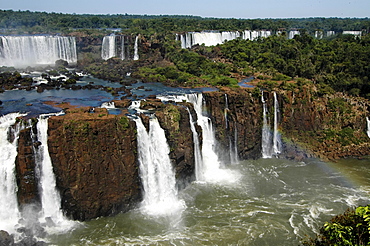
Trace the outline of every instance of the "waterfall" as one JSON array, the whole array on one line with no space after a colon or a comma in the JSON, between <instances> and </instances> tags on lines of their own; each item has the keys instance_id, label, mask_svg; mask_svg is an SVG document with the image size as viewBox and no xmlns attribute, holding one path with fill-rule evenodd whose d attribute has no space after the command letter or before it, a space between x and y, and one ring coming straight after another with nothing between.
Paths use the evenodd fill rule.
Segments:
<instances>
[{"instance_id":1,"label":"waterfall","mask_svg":"<svg viewBox=\"0 0 370 246\"><path fill-rule=\"evenodd\" d=\"M279 106L277 98L276 92L273 93L274 97L274 123L273 142L273 154L276 155L280 154L281 152L281 139L280 135L278 131L278 120Z\"/></svg>"},{"instance_id":2,"label":"waterfall","mask_svg":"<svg viewBox=\"0 0 370 246\"><path fill-rule=\"evenodd\" d=\"M15 161L17 154L17 146L20 128L18 123L14 131L14 139L8 139L8 133L12 130L11 126L15 124L16 118L22 116L21 114L17 113L12 113L4 116L0 117L0 183L0 230L4 230L10 233L14 233L15 228L14 227L18 222L20 215L18 207L17 194L17 187L15 175Z\"/></svg>"},{"instance_id":3,"label":"waterfall","mask_svg":"<svg viewBox=\"0 0 370 246\"><path fill-rule=\"evenodd\" d=\"M187 94L188 101L192 103L197 114L198 121L198 125L201 125L203 135L202 136L202 158L203 162L200 166L201 170L196 171L198 175L197 181L214 182L226 181L227 182L235 182L237 179L233 173L226 169L222 169L223 164L221 163L220 158L217 153L216 146L217 142L215 136L215 132L210 118L204 115L203 114L203 94Z\"/></svg>"},{"instance_id":4,"label":"waterfall","mask_svg":"<svg viewBox=\"0 0 370 246\"><path fill-rule=\"evenodd\" d=\"M228 105L228 98L226 92L225 94L225 105L224 114L225 120L226 130L228 127L228 119L227 115L229 110Z\"/></svg>"},{"instance_id":5,"label":"waterfall","mask_svg":"<svg viewBox=\"0 0 370 246\"><path fill-rule=\"evenodd\" d=\"M134 49L134 56L133 60L139 60L138 48L138 44L139 36L140 35L136 36L135 40Z\"/></svg>"},{"instance_id":6,"label":"waterfall","mask_svg":"<svg viewBox=\"0 0 370 246\"><path fill-rule=\"evenodd\" d=\"M169 146L168 146L164 131L160 126L157 118L151 118L149 121L149 132L147 132L140 118L135 119L137 127L138 157L140 165L140 169L141 177L144 189L144 198L142 204L142 209L146 214L153 215L168 215L175 214L184 209L185 205L183 201L178 199L176 186L175 173L169 158Z\"/></svg>"},{"instance_id":7,"label":"waterfall","mask_svg":"<svg viewBox=\"0 0 370 246\"><path fill-rule=\"evenodd\" d=\"M126 59L125 50L125 37L123 36L121 36L121 60L125 60Z\"/></svg>"},{"instance_id":8,"label":"waterfall","mask_svg":"<svg viewBox=\"0 0 370 246\"><path fill-rule=\"evenodd\" d=\"M61 59L66 61L69 63L73 63L77 62L76 42L74 37L48 36L0 36L0 66L26 67L36 65L54 65L57 60Z\"/></svg>"},{"instance_id":9,"label":"waterfall","mask_svg":"<svg viewBox=\"0 0 370 246\"><path fill-rule=\"evenodd\" d=\"M202 180L202 174L201 170L202 170L205 168L201 166L203 165L202 157L200 149L199 140L198 134L196 130L192 115L191 114L189 109L187 107L187 110L189 114L190 124L193 135L194 149L195 167L195 172L196 180Z\"/></svg>"},{"instance_id":10,"label":"waterfall","mask_svg":"<svg viewBox=\"0 0 370 246\"><path fill-rule=\"evenodd\" d=\"M293 30L289 32L288 39L293 39L295 35L300 35L300 32L296 30Z\"/></svg>"},{"instance_id":11,"label":"waterfall","mask_svg":"<svg viewBox=\"0 0 370 246\"><path fill-rule=\"evenodd\" d=\"M230 136L229 141L230 160L232 164L234 164L239 163L238 152L237 142L238 136L237 132L237 128L235 125L234 135L234 139L233 143Z\"/></svg>"},{"instance_id":12,"label":"waterfall","mask_svg":"<svg viewBox=\"0 0 370 246\"><path fill-rule=\"evenodd\" d=\"M101 56L103 60L108 60L108 59L116 56L116 37L113 33L112 35L103 37L102 46Z\"/></svg>"},{"instance_id":13,"label":"waterfall","mask_svg":"<svg viewBox=\"0 0 370 246\"><path fill-rule=\"evenodd\" d=\"M367 123L367 134L370 139L370 118L368 117L366 117Z\"/></svg>"},{"instance_id":14,"label":"waterfall","mask_svg":"<svg viewBox=\"0 0 370 246\"><path fill-rule=\"evenodd\" d=\"M101 106L101 108L111 109L115 109L115 103L113 102L103 102Z\"/></svg>"},{"instance_id":15,"label":"waterfall","mask_svg":"<svg viewBox=\"0 0 370 246\"><path fill-rule=\"evenodd\" d=\"M46 223L50 228L46 228L50 234L51 233L70 230L74 226L74 222L67 220L63 214L61 208L61 199L58 191L56 188L56 181L51 160L49 153L47 140L49 135L47 134L48 128L48 118L53 115L59 115L57 114L46 114L39 116L37 126L37 140L41 143L36 150L36 154L35 158L36 162L36 167L38 168L40 177L39 176L40 183L39 185L41 197L42 209L39 219L41 223Z\"/></svg>"},{"instance_id":16,"label":"waterfall","mask_svg":"<svg viewBox=\"0 0 370 246\"><path fill-rule=\"evenodd\" d=\"M268 123L268 118L267 114L268 114L266 102L264 99L263 95L263 91L262 93L261 100L263 104L263 119L262 138L262 157L265 158L270 158L272 157L271 134L270 127Z\"/></svg>"}]
</instances>

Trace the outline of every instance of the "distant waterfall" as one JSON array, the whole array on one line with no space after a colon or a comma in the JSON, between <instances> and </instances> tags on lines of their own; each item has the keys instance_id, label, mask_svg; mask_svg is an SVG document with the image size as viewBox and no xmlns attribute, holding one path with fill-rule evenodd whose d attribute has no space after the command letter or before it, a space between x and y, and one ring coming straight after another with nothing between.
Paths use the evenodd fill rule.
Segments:
<instances>
[{"instance_id":1,"label":"distant waterfall","mask_svg":"<svg viewBox=\"0 0 370 246\"><path fill-rule=\"evenodd\" d=\"M150 215L168 215L175 214L182 210L185 206L184 202L178 199L176 186L175 173L169 158L169 146L168 146L164 131L160 126L158 120L155 118L151 118L149 122L149 131L148 133L140 118L135 119L137 127L138 153L138 157L140 165L141 177L144 189L144 199L142 203L142 208L144 212Z\"/></svg>"},{"instance_id":2,"label":"distant waterfall","mask_svg":"<svg viewBox=\"0 0 370 246\"><path fill-rule=\"evenodd\" d=\"M131 38L123 35L119 35L111 34L111 35L103 37L101 51L101 57L103 60L107 60L114 57L120 58L122 60L135 59L133 60L139 59L138 50L138 40L139 36L138 35L135 39L134 47L132 47L131 43ZM133 53L129 51L133 48L134 50L134 54L133 58L130 54Z\"/></svg>"},{"instance_id":3,"label":"distant waterfall","mask_svg":"<svg viewBox=\"0 0 370 246\"><path fill-rule=\"evenodd\" d=\"M262 157L265 158L271 158L272 156L272 146L271 135L270 126L268 123L268 113L266 101L265 102L263 95L263 91L262 93L261 100L263 104L263 115L262 142Z\"/></svg>"},{"instance_id":4,"label":"distant waterfall","mask_svg":"<svg viewBox=\"0 0 370 246\"><path fill-rule=\"evenodd\" d=\"M116 37L115 35L112 35L108 36L103 37L102 46L101 56L103 60L108 60L108 59L116 56Z\"/></svg>"},{"instance_id":5,"label":"distant waterfall","mask_svg":"<svg viewBox=\"0 0 370 246\"><path fill-rule=\"evenodd\" d=\"M21 114L17 113L12 113L4 116L0 117L0 183L0 230L4 230L10 233L14 233L15 228L14 227L18 222L20 218L20 213L18 208L17 193L17 187L15 175L15 161L17 154L17 146L20 129L18 125L14 130L14 139L10 140L8 139L8 135L9 131L12 131L11 126L15 124L16 118L22 116Z\"/></svg>"},{"instance_id":6,"label":"distant waterfall","mask_svg":"<svg viewBox=\"0 0 370 246\"><path fill-rule=\"evenodd\" d=\"M56 182L52 164L51 159L49 154L48 145L47 141L48 137L47 133L48 129L48 118L53 115L58 115L56 114L47 114L39 116L37 126L37 139L41 144L36 150L36 154L35 158L36 162L36 165L39 170L40 174L39 180L40 180L39 188L40 188L42 208L41 214L39 217L41 223L50 223L50 218L52 222L52 225L48 224L51 228L47 228L49 233L53 233L54 230L61 231L68 231L74 226L74 222L67 220L64 216L61 209L61 199L58 191L56 188Z\"/></svg>"},{"instance_id":7,"label":"distant waterfall","mask_svg":"<svg viewBox=\"0 0 370 246\"><path fill-rule=\"evenodd\" d=\"M296 30L293 30L289 32L288 39L293 39L295 35L300 35L300 32Z\"/></svg>"},{"instance_id":8,"label":"distant waterfall","mask_svg":"<svg viewBox=\"0 0 370 246\"><path fill-rule=\"evenodd\" d=\"M199 45L203 44L206 46L213 46L224 43L226 41L233 40L240 37L246 40L253 40L261 37L265 38L271 35L271 31L264 31L266 30L259 31L255 31L245 30L244 32L232 31L227 31L223 32L215 31L191 32L185 34L180 36L181 44L181 48L190 48L194 45L199 44Z\"/></svg>"},{"instance_id":9,"label":"distant waterfall","mask_svg":"<svg viewBox=\"0 0 370 246\"><path fill-rule=\"evenodd\" d=\"M138 45L139 36L136 36L135 40L134 49L134 56L133 60L139 60Z\"/></svg>"},{"instance_id":10,"label":"distant waterfall","mask_svg":"<svg viewBox=\"0 0 370 246\"><path fill-rule=\"evenodd\" d=\"M366 117L367 123L367 134L370 139L370 118L368 117Z\"/></svg>"},{"instance_id":11,"label":"distant waterfall","mask_svg":"<svg viewBox=\"0 0 370 246\"><path fill-rule=\"evenodd\" d=\"M0 66L7 66L22 67L38 65L54 65L56 61L61 59L66 61L69 63L73 63L77 62L76 42L74 37L48 36L0 36Z\"/></svg>"},{"instance_id":12,"label":"distant waterfall","mask_svg":"<svg viewBox=\"0 0 370 246\"><path fill-rule=\"evenodd\" d=\"M273 142L273 154L276 155L280 154L281 152L281 137L278 131L278 121L279 105L277 97L276 92L273 93L274 97L274 123Z\"/></svg>"},{"instance_id":13,"label":"distant waterfall","mask_svg":"<svg viewBox=\"0 0 370 246\"><path fill-rule=\"evenodd\" d=\"M230 172L226 169L222 169L223 164L221 162L216 150L216 146L217 142L215 136L215 132L210 118L204 115L203 114L203 94L187 94L188 101L192 103L197 114L198 121L198 125L201 125L203 135L202 136L202 157L203 163L199 166L203 169L195 171L198 174L197 181L216 182L224 181L229 182L234 182L238 179Z\"/></svg>"}]
</instances>

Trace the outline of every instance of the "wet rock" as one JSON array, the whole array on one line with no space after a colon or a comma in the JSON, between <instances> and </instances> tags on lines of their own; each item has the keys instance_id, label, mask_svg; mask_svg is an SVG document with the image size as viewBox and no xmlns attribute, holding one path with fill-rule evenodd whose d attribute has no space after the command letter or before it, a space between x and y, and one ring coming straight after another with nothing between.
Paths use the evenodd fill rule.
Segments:
<instances>
[{"instance_id":1,"label":"wet rock","mask_svg":"<svg viewBox=\"0 0 370 246\"><path fill-rule=\"evenodd\" d=\"M0 245L3 246L14 245L14 238L7 232L3 230L0 230Z\"/></svg>"}]
</instances>

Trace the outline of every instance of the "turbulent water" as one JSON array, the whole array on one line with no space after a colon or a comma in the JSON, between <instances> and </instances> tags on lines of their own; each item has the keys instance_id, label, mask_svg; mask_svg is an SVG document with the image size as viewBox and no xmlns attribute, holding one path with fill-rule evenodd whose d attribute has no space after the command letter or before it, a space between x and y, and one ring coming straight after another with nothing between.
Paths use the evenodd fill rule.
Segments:
<instances>
[{"instance_id":1,"label":"turbulent water","mask_svg":"<svg viewBox=\"0 0 370 246\"><path fill-rule=\"evenodd\" d=\"M152 218L138 210L108 218L101 218L85 223L85 228L77 229L69 234L56 236L51 240L58 245L297 245L305 235L313 235L324 222L330 219L333 215L344 212L350 206L367 204L369 200L370 187L367 181L369 177L363 175L364 171L369 174L370 168L365 165L365 161L350 160L358 164L345 167L345 163L333 164L324 163L316 160L309 160L305 162L295 162L279 159L261 159L250 161L243 161L238 165L230 165L231 170L239 173L241 177L238 183L193 183L178 195L186 202L186 209L181 216ZM350 173L355 176L361 176L362 180L341 176L338 166L344 168L351 169Z\"/></svg>"}]
</instances>

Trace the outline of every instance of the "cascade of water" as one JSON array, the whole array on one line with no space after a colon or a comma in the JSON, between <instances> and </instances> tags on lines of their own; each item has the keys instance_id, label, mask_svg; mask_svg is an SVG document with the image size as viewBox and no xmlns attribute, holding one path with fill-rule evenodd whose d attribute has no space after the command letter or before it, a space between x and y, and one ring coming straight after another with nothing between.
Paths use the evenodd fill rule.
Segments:
<instances>
[{"instance_id":1,"label":"cascade of water","mask_svg":"<svg viewBox=\"0 0 370 246\"><path fill-rule=\"evenodd\" d=\"M45 223L49 226L54 228L49 228L49 232L53 233L52 230L61 231L67 231L71 229L74 225L74 223L66 219L62 212L61 207L61 199L58 191L56 188L56 182L52 164L51 159L49 153L47 141L48 137L47 133L48 129L48 118L53 115L60 115L58 114L47 114L39 116L37 126L37 140L41 143L35 151L36 153L35 159L36 161L36 165L39 170L39 178L40 182L39 186L41 195L42 209L41 213L39 217L41 223ZM46 223L51 220L54 223Z\"/></svg>"},{"instance_id":2,"label":"cascade of water","mask_svg":"<svg viewBox=\"0 0 370 246\"><path fill-rule=\"evenodd\" d=\"M259 32L257 31L251 31L250 36L250 40L254 40L258 39L259 35Z\"/></svg>"},{"instance_id":3,"label":"cascade of water","mask_svg":"<svg viewBox=\"0 0 370 246\"><path fill-rule=\"evenodd\" d=\"M126 59L125 50L125 36L121 36L121 60L125 60Z\"/></svg>"},{"instance_id":4,"label":"cascade of water","mask_svg":"<svg viewBox=\"0 0 370 246\"><path fill-rule=\"evenodd\" d=\"M164 131L160 126L158 120L155 118L151 118L149 122L149 132L147 132L139 116L135 121L137 126L138 153L138 157L140 165L141 177L144 189L144 198L142 204L142 208L144 212L150 215L168 215L177 213L183 209L185 205L183 201L178 199L177 194L175 175L169 156L170 151L167 142Z\"/></svg>"},{"instance_id":5,"label":"cascade of water","mask_svg":"<svg viewBox=\"0 0 370 246\"><path fill-rule=\"evenodd\" d=\"M189 114L190 124L193 135L194 147L195 166L195 172L196 180L203 180L203 174L200 170L204 170L201 152L200 150L199 139L198 134L195 127L192 115L191 114L189 109L187 107L187 110Z\"/></svg>"},{"instance_id":6,"label":"cascade of water","mask_svg":"<svg viewBox=\"0 0 370 246\"><path fill-rule=\"evenodd\" d=\"M112 35L103 37L102 46L101 56L103 60L108 60L108 59L116 56L116 37L113 33Z\"/></svg>"},{"instance_id":7,"label":"cascade of water","mask_svg":"<svg viewBox=\"0 0 370 246\"><path fill-rule=\"evenodd\" d=\"M238 153L237 142L238 135L237 134L237 129L235 126L234 131L234 141L232 142L231 136L229 139L229 146L230 158L230 162L233 164L239 163Z\"/></svg>"},{"instance_id":8,"label":"cascade of water","mask_svg":"<svg viewBox=\"0 0 370 246\"><path fill-rule=\"evenodd\" d=\"M224 94L225 96L225 104L224 115L225 119L226 129L228 128L228 119L227 115L229 110L228 105L228 98L226 93Z\"/></svg>"},{"instance_id":9,"label":"cascade of water","mask_svg":"<svg viewBox=\"0 0 370 246\"><path fill-rule=\"evenodd\" d=\"M263 96L263 92L262 91L261 101L262 99L263 107L263 119L262 138L262 157L265 158L271 158L272 156L272 146L270 126L269 126L267 117L268 112L267 109L267 105L265 101Z\"/></svg>"},{"instance_id":10,"label":"cascade of water","mask_svg":"<svg viewBox=\"0 0 370 246\"><path fill-rule=\"evenodd\" d=\"M295 35L300 35L300 32L296 30L292 30L291 32L290 30L288 37L289 39L293 39Z\"/></svg>"},{"instance_id":11,"label":"cascade of water","mask_svg":"<svg viewBox=\"0 0 370 246\"><path fill-rule=\"evenodd\" d=\"M136 36L135 40L134 49L134 56L133 60L139 60L138 48L138 44L139 36L140 35Z\"/></svg>"},{"instance_id":12,"label":"cascade of water","mask_svg":"<svg viewBox=\"0 0 370 246\"><path fill-rule=\"evenodd\" d=\"M245 30L243 33L242 38L245 40L251 40L251 31L249 30Z\"/></svg>"},{"instance_id":13,"label":"cascade of water","mask_svg":"<svg viewBox=\"0 0 370 246\"><path fill-rule=\"evenodd\" d=\"M21 129L18 124L16 128L13 133L15 138L11 140L8 139L8 135L11 126L15 124L16 118L22 116L21 114L17 113L12 113L4 116L0 117L0 183L0 230L4 230L10 233L14 233L15 228L14 228L20 218L20 215L18 207L17 193L17 187L15 175L15 161L17 154L17 147L19 132Z\"/></svg>"},{"instance_id":14,"label":"cascade of water","mask_svg":"<svg viewBox=\"0 0 370 246\"><path fill-rule=\"evenodd\" d=\"M77 61L76 42L74 37L46 36L0 36L0 66L6 66L23 67L35 65L51 65L55 64L55 61L61 59L73 64Z\"/></svg>"},{"instance_id":15,"label":"cascade of water","mask_svg":"<svg viewBox=\"0 0 370 246\"><path fill-rule=\"evenodd\" d=\"M279 106L277 98L276 92L273 93L274 97L274 123L273 142L273 154L276 155L280 154L281 152L281 139L280 135L278 131L278 120Z\"/></svg>"},{"instance_id":16,"label":"cascade of water","mask_svg":"<svg viewBox=\"0 0 370 246\"><path fill-rule=\"evenodd\" d=\"M197 181L216 182L225 181L230 182L234 182L237 180L234 174L225 169L222 169L223 164L221 162L216 150L216 143L215 132L210 118L204 115L203 114L203 98L202 94L187 94L188 101L192 103L197 114L198 121L198 125L201 125L203 135L202 136L202 158L203 162L201 166L202 170L197 170L200 179Z\"/></svg>"},{"instance_id":17,"label":"cascade of water","mask_svg":"<svg viewBox=\"0 0 370 246\"><path fill-rule=\"evenodd\" d=\"M367 134L370 139L370 118L368 117L366 117L367 123Z\"/></svg>"},{"instance_id":18,"label":"cascade of water","mask_svg":"<svg viewBox=\"0 0 370 246\"><path fill-rule=\"evenodd\" d=\"M113 102L103 102L101 106L101 108L112 109L116 108L115 107L115 103Z\"/></svg>"}]
</instances>

